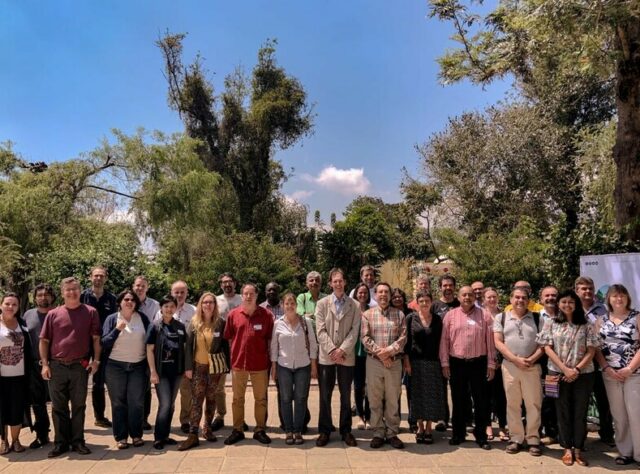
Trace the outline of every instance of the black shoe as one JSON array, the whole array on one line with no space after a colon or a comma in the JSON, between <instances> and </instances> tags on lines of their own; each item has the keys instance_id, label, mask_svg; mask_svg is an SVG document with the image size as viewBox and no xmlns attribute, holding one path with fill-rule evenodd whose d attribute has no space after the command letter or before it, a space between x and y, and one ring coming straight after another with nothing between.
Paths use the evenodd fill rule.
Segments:
<instances>
[{"instance_id":1,"label":"black shoe","mask_svg":"<svg viewBox=\"0 0 640 474\"><path fill-rule=\"evenodd\" d=\"M211 431L217 431L224 427L224 420L221 418L215 418L211 424Z\"/></svg>"},{"instance_id":2,"label":"black shoe","mask_svg":"<svg viewBox=\"0 0 640 474\"><path fill-rule=\"evenodd\" d=\"M461 439L456 437L452 437L449 441L449 445L459 445L464 441Z\"/></svg>"},{"instance_id":3,"label":"black shoe","mask_svg":"<svg viewBox=\"0 0 640 474\"><path fill-rule=\"evenodd\" d=\"M481 441L477 442L478 446L482 449L485 450L491 450L491 445L488 441L484 440L486 441Z\"/></svg>"},{"instance_id":4,"label":"black shoe","mask_svg":"<svg viewBox=\"0 0 640 474\"><path fill-rule=\"evenodd\" d=\"M418 432L418 428L417 424L411 424L410 427L410 432L414 434L416 434Z\"/></svg>"},{"instance_id":5,"label":"black shoe","mask_svg":"<svg viewBox=\"0 0 640 474\"><path fill-rule=\"evenodd\" d=\"M30 449L37 449L46 445L50 442L47 435L44 437L39 437L37 438L29 445Z\"/></svg>"},{"instance_id":6,"label":"black shoe","mask_svg":"<svg viewBox=\"0 0 640 474\"><path fill-rule=\"evenodd\" d=\"M357 442L354 436L353 436L351 432L349 432L342 435L342 439L347 446L353 447L357 446Z\"/></svg>"},{"instance_id":7,"label":"black shoe","mask_svg":"<svg viewBox=\"0 0 640 474\"><path fill-rule=\"evenodd\" d=\"M166 445L177 445L178 443L175 439L171 438L167 438L162 442Z\"/></svg>"},{"instance_id":8,"label":"black shoe","mask_svg":"<svg viewBox=\"0 0 640 474\"><path fill-rule=\"evenodd\" d=\"M331 432L336 432L337 430L335 426L333 424L331 427Z\"/></svg>"},{"instance_id":9,"label":"black shoe","mask_svg":"<svg viewBox=\"0 0 640 474\"><path fill-rule=\"evenodd\" d=\"M95 421L95 426L101 427L104 428L108 428L112 427L112 422L108 419L106 417L104 418L97 418Z\"/></svg>"},{"instance_id":10,"label":"black shoe","mask_svg":"<svg viewBox=\"0 0 640 474\"><path fill-rule=\"evenodd\" d=\"M91 450L86 446L85 442L79 442L72 445L72 450L76 452L81 455L86 455L91 454Z\"/></svg>"},{"instance_id":11,"label":"black shoe","mask_svg":"<svg viewBox=\"0 0 640 474\"><path fill-rule=\"evenodd\" d=\"M445 432L447 428L447 426L445 422L443 421L439 421L435 426L435 430L441 432Z\"/></svg>"},{"instance_id":12,"label":"black shoe","mask_svg":"<svg viewBox=\"0 0 640 474\"><path fill-rule=\"evenodd\" d=\"M47 457L50 458L54 458L59 456L63 454L69 450L69 446L67 444L61 443L55 443L55 444L52 450L48 453Z\"/></svg>"},{"instance_id":13,"label":"black shoe","mask_svg":"<svg viewBox=\"0 0 640 474\"><path fill-rule=\"evenodd\" d=\"M374 449L376 449L380 448L384 445L385 441L383 438L377 437L373 437L370 443L370 447Z\"/></svg>"},{"instance_id":14,"label":"black shoe","mask_svg":"<svg viewBox=\"0 0 640 474\"><path fill-rule=\"evenodd\" d=\"M159 450L165 449L164 448L164 442L161 440L155 440L153 444L154 449Z\"/></svg>"},{"instance_id":15,"label":"black shoe","mask_svg":"<svg viewBox=\"0 0 640 474\"><path fill-rule=\"evenodd\" d=\"M243 422L243 431L248 431L249 429L248 424L247 426L246 422Z\"/></svg>"},{"instance_id":16,"label":"black shoe","mask_svg":"<svg viewBox=\"0 0 640 474\"><path fill-rule=\"evenodd\" d=\"M258 441L262 444L269 444L271 443L271 439L266 433L264 430L256 431L253 435L253 439L254 439Z\"/></svg>"},{"instance_id":17,"label":"black shoe","mask_svg":"<svg viewBox=\"0 0 640 474\"><path fill-rule=\"evenodd\" d=\"M146 420L143 423L143 430L145 431L149 431L153 429L150 423Z\"/></svg>"},{"instance_id":18,"label":"black shoe","mask_svg":"<svg viewBox=\"0 0 640 474\"><path fill-rule=\"evenodd\" d=\"M242 431L238 431L234 429L228 437L224 440L224 444L227 445L232 445L240 441L245 439L245 435Z\"/></svg>"},{"instance_id":19,"label":"black shoe","mask_svg":"<svg viewBox=\"0 0 640 474\"><path fill-rule=\"evenodd\" d=\"M321 447L323 447L327 445L329 441L329 435L326 433L320 433L319 437L316 440L316 446Z\"/></svg>"},{"instance_id":20,"label":"black shoe","mask_svg":"<svg viewBox=\"0 0 640 474\"><path fill-rule=\"evenodd\" d=\"M182 423L180 427L181 432L188 434L190 433L190 424L188 423Z\"/></svg>"},{"instance_id":21,"label":"black shoe","mask_svg":"<svg viewBox=\"0 0 640 474\"><path fill-rule=\"evenodd\" d=\"M387 441L393 448L398 449L402 449L405 447L403 442L396 436L390 437L392 438L387 439Z\"/></svg>"}]
</instances>

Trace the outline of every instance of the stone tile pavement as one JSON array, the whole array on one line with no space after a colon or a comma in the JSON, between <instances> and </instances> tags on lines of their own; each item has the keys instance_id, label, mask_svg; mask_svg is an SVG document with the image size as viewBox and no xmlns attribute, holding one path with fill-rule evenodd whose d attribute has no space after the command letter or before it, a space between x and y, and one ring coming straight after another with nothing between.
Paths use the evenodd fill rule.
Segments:
<instances>
[{"instance_id":1,"label":"stone tile pavement","mask_svg":"<svg viewBox=\"0 0 640 474\"><path fill-rule=\"evenodd\" d=\"M200 446L186 452L178 452L174 445L160 452L151 447L152 433L145 433L145 447L117 451L110 429L94 427L90 399L88 399L86 440L93 453L87 456L70 453L53 460L47 459L48 447L0 457L0 472L7 473L37 474L42 472L67 474L80 473L100 474L135 473L239 472L243 474L264 473L285 474L290 473L361 474L426 473L476 474L521 473L547 473L581 471L597 472L637 470L635 465L620 467L613 463L615 452L590 435L585 456L591 463L591 467L566 467L560 462L561 448L556 444L547 449L542 457L534 458L524 452L511 456L504 452L505 443L496 441L492 451L482 451L470 440L457 447L448 446L448 433L436 433L434 445L416 445L404 422L400 438L407 443L405 450L395 450L389 446L373 451L369 446L371 432L353 430L360 446L347 448L334 433L328 446L320 449L314 445L316 430L305 436L306 442L303 446L288 446L284 444L284 435L277 427L275 388L271 387L269 395L269 434L274 442L266 447L251 439L250 432L246 440L232 446L225 446L222 441L230 432L229 428L221 429L216 443L208 443L202 440ZM310 401L312 417L311 426L317 426L318 391L312 386ZM247 393L247 423L252 426L253 406L250 389ZM186 438L177 428L180 424L175 413L172 436L179 440ZM26 430L22 430L21 442L27 446L34 437ZM228 386L228 406L227 423L231 420L231 394ZM337 424L337 397L334 393L334 419ZM154 394L151 421L153 421L156 408Z\"/></svg>"}]
</instances>

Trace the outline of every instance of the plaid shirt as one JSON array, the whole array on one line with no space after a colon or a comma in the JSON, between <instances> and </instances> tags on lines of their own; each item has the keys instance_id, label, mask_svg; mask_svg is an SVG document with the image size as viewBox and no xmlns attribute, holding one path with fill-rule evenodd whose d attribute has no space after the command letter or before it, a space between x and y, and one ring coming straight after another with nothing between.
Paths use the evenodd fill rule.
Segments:
<instances>
[{"instance_id":1,"label":"plaid shirt","mask_svg":"<svg viewBox=\"0 0 640 474\"><path fill-rule=\"evenodd\" d=\"M391 346L394 350L394 355L402 353L406 340L406 331L405 316L402 311L395 308L389 307L383 311L379 306L370 309L363 313L361 328L361 336L362 342L367 352L372 355L379 349Z\"/></svg>"}]
</instances>

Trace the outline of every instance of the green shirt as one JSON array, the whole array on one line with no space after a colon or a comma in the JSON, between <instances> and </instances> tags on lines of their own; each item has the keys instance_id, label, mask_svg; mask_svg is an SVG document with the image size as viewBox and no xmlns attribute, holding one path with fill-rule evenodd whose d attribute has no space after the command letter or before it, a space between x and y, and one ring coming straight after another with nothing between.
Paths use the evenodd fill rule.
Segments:
<instances>
[{"instance_id":1,"label":"green shirt","mask_svg":"<svg viewBox=\"0 0 640 474\"><path fill-rule=\"evenodd\" d=\"M311 319L315 328L315 310L317 301L323 298L328 295L321 292L319 293L318 300L313 300L312 296L310 292L306 292L298 295L297 300L297 313L302 316L306 316Z\"/></svg>"}]
</instances>

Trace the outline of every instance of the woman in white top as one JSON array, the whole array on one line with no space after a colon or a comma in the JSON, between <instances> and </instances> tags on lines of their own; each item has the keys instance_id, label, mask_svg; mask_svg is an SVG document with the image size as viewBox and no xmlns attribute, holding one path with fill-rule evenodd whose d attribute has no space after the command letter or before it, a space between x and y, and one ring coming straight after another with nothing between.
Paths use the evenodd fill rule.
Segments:
<instances>
[{"instance_id":1,"label":"woman in white top","mask_svg":"<svg viewBox=\"0 0 640 474\"><path fill-rule=\"evenodd\" d=\"M137 312L141 301L132 290L128 289L121 292L116 299L120 311L107 317L103 326L102 345L102 360L106 362L105 379L111 400L113 421L113 433L119 450L129 448L128 439L131 436L133 447L143 446L144 399L148 382L148 369L145 338L149 320L143 313Z\"/></svg>"},{"instance_id":2,"label":"woman in white top","mask_svg":"<svg viewBox=\"0 0 640 474\"><path fill-rule=\"evenodd\" d=\"M271 376L278 384L280 396L280 404L279 408L285 428L286 436L285 442L289 445L303 443L302 433L308 397L311 378L317 378L317 368L318 346L312 323L306 318L299 316L296 312L296 296L292 293L286 293L283 298L284 316L275 322L271 342L271 357L272 363Z\"/></svg>"},{"instance_id":3,"label":"woman in white top","mask_svg":"<svg viewBox=\"0 0 640 474\"><path fill-rule=\"evenodd\" d=\"M11 450L22 453L25 449L19 441L19 434L22 427L30 425L29 406L29 372L33 369L30 356L25 358L25 354L31 354L31 348L26 325L18 316L19 310L19 301L17 295L13 293L8 293L3 296L1 303L0 330L0 422L2 426L2 441L0 445L0 454L8 454ZM7 434L7 426L10 430L12 441L9 445Z\"/></svg>"}]
</instances>

